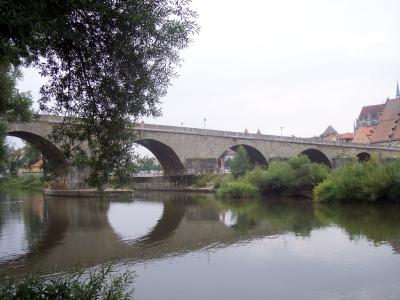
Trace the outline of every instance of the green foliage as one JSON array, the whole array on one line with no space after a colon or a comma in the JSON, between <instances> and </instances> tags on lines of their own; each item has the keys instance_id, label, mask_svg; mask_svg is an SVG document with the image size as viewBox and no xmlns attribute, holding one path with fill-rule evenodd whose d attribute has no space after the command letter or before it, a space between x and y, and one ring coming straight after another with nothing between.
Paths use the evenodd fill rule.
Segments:
<instances>
[{"instance_id":1,"label":"green foliage","mask_svg":"<svg viewBox=\"0 0 400 300\"><path fill-rule=\"evenodd\" d=\"M108 268L101 268L100 270L91 272L88 274L81 272L70 274L58 274L45 277L40 277L36 275L31 275L20 281L9 278L2 278L0 282L0 298L3 299L92 299L130 299L134 290L127 290L135 277L130 273L125 273L121 275L113 275L110 267Z\"/></svg>"},{"instance_id":2,"label":"green foliage","mask_svg":"<svg viewBox=\"0 0 400 300\"><path fill-rule=\"evenodd\" d=\"M42 157L41 152L35 147L28 143L27 142L26 146L20 149L14 149L9 147L6 145L1 149L4 151L3 156L2 165L0 165L0 173L4 174L9 173L13 174L17 174L19 168L23 168L28 169Z\"/></svg>"},{"instance_id":3,"label":"green foliage","mask_svg":"<svg viewBox=\"0 0 400 300\"><path fill-rule=\"evenodd\" d=\"M193 185L198 188L208 187L212 187L219 186L220 183L223 178L223 176L219 174L216 174L213 173L209 174L203 174L195 176L193 180Z\"/></svg>"},{"instance_id":4,"label":"green foliage","mask_svg":"<svg viewBox=\"0 0 400 300\"><path fill-rule=\"evenodd\" d=\"M208 177L205 175L199 175L194 178L193 185L198 188L202 188L207 186L208 181Z\"/></svg>"},{"instance_id":5,"label":"green foliage","mask_svg":"<svg viewBox=\"0 0 400 300\"><path fill-rule=\"evenodd\" d=\"M16 86L17 80L21 78L21 74L20 70L3 56L0 56L0 116L6 120L12 122L17 120L26 121L30 120L32 116L30 109L32 102L32 98L30 93L19 92Z\"/></svg>"},{"instance_id":6,"label":"green foliage","mask_svg":"<svg viewBox=\"0 0 400 300\"><path fill-rule=\"evenodd\" d=\"M231 169L232 163L232 159L230 156L228 159L227 158L224 164L225 164L225 168L230 169Z\"/></svg>"},{"instance_id":7,"label":"green foliage","mask_svg":"<svg viewBox=\"0 0 400 300\"><path fill-rule=\"evenodd\" d=\"M82 1L68 0L55 2L48 0L24 1L5 0L0 2L0 10L2 14L0 21L0 56L17 65L22 64L38 68L41 74L49 79L48 83L41 88L40 108L43 112L65 116L64 121L55 128L51 137L62 149L70 163L79 167L89 167L89 184L96 186L104 185L111 174L125 174L116 170L130 168L133 157L132 144L134 140L130 123L143 116L160 116L158 105L160 98L166 94L170 82L176 75L175 69L180 63L179 51L189 45L192 35L199 30L195 21L196 13L189 8L190 0L176 1L160 1L132 0L118 1L94 0ZM91 152L84 151L87 146Z\"/></svg>"},{"instance_id":8,"label":"green foliage","mask_svg":"<svg viewBox=\"0 0 400 300\"><path fill-rule=\"evenodd\" d=\"M325 179L329 174L329 168L322 164L312 163L311 162L306 155L301 155L297 157L292 157L288 162L292 170L293 181L292 181L290 186L289 193L293 195L302 195L310 193L316 185Z\"/></svg>"},{"instance_id":9,"label":"green foliage","mask_svg":"<svg viewBox=\"0 0 400 300\"><path fill-rule=\"evenodd\" d=\"M290 191L292 184L295 180L295 176L291 167L288 162L284 161L274 161L269 164L268 170L262 173L259 179L258 185L261 191L264 195L269 194L279 194Z\"/></svg>"},{"instance_id":10,"label":"green foliage","mask_svg":"<svg viewBox=\"0 0 400 300\"><path fill-rule=\"evenodd\" d=\"M7 150L5 144L5 136L7 128L7 122L12 122L17 120L24 121L29 121L32 116L30 109L32 103L32 99L30 93L19 92L16 86L17 81L21 76L19 69L10 63L5 56L0 56L0 161L2 165L0 166L1 170L5 169L4 163L7 157Z\"/></svg>"},{"instance_id":11,"label":"green foliage","mask_svg":"<svg viewBox=\"0 0 400 300\"><path fill-rule=\"evenodd\" d=\"M145 156L145 157L138 159L137 164L137 171L161 171L161 166L154 157L149 157Z\"/></svg>"},{"instance_id":12,"label":"green foliage","mask_svg":"<svg viewBox=\"0 0 400 300\"><path fill-rule=\"evenodd\" d=\"M243 180L239 180L235 179L237 180L228 181L221 185L217 193L219 197L225 198L229 198L228 197L237 199L252 198L257 197L258 194L259 196L259 192L258 188L250 183Z\"/></svg>"},{"instance_id":13,"label":"green foliage","mask_svg":"<svg viewBox=\"0 0 400 300\"><path fill-rule=\"evenodd\" d=\"M234 157L230 163L230 168L233 176L236 178L245 174L246 172L250 167L250 165L248 155L246 150L243 146L239 146L236 152Z\"/></svg>"},{"instance_id":14,"label":"green foliage","mask_svg":"<svg viewBox=\"0 0 400 300\"><path fill-rule=\"evenodd\" d=\"M327 177L329 171L325 165L313 163L304 155L301 155L297 157L293 157L287 161L275 161L271 162L269 168L259 176L258 182L258 186L263 194L279 194L283 193L295 196L307 196L312 190L316 184L317 184Z\"/></svg>"},{"instance_id":15,"label":"green foliage","mask_svg":"<svg viewBox=\"0 0 400 300\"><path fill-rule=\"evenodd\" d=\"M220 185L221 195L228 194L227 191L231 190L235 191L245 183L252 186L263 195L272 194L284 194L294 196L309 196L316 185L327 177L329 173L329 171L327 167L321 164L312 163L306 156L302 155L298 157L294 157L286 161L275 161L271 162L267 169L265 169L258 167L248 172L243 176L237 179L233 177L228 178ZM229 185L233 182L240 182L241 184L233 186Z\"/></svg>"},{"instance_id":16,"label":"green foliage","mask_svg":"<svg viewBox=\"0 0 400 300\"><path fill-rule=\"evenodd\" d=\"M22 158L24 166L23 164L23 166L28 169L41 158L41 152L35 147L28 143L27 143L25 147L23 149L23 154Z\"/></svg>"},{"instance_id":17,"label":"green foliage","mask_svg":"<svg viewBox=\"0 0 400 300\"><path fill-rule=\"evenodd\" d=\"M315 188L314 192L315 200L323 202L378 202L389 201L396 202L400 201L400 161L398 160L381 163L375 159L371 159L363 163L352 163L344 166L335 172Z\"/></svg>"},{"instance_id":18,"label":"green foliage","mask_svg":"<svg viewBox=\"0 0 400 300\"><path fill-rule=\"evenodd\" d=\"M42 177L30 174L26 174L28 175L15 176L2 178L0 180L0 191L7 192L9 191L22 190L28 191L41 190L47 185L46 179Z\"/></svg>"}]
</instances>

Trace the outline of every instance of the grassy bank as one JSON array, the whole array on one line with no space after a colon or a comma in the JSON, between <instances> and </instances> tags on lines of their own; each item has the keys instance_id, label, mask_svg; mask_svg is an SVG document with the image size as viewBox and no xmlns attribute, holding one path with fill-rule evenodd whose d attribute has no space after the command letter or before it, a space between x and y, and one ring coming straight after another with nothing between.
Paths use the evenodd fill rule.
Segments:
<instances>
[{"instance_id":1,"label":"grassy bank","mask_svg":"<svg viewBox=\"0 0 400 300\"><path fill-rule=\"evenodd\" d=\"M333 173L316 187L314 191L314 197L317 201L324 202L356 202L360 203L365 202L375 203L386 202L400 202L400 160L381 162L376 159L372 159L367 162L361 163L352 163L344 166Z\"/></svg>"},{"instance_id":2,"label":"grassy bank","mask_svg":"<svg viewBox=\"0 0 400 300\"><path fill-rule=\"evenodd\" d=\"M37 176L33 175L24 175L20 176L15 176L3 178L0 179L0 191L5 192L20 190L26 191L33 190L40 190L46 187L47 183L45 179L42 177Z\"/></svg>"},{"instance_id":3,"label":"grassy bank","mask_svg":"<svg viewBox=\"0 0 400 300\"><path fill-rule=\"evenodd\" d=\"M221 197L244 198L253 198L262 195L278 195L299 196L303 197L312 195L312 191L317 184L329 176L329 169L325 166L320 164L312 163L306 156L302 156L292 158L287 161L272 161L267 169L260 168L256 168L237 178L230 176L221 181L219 185L218 194Z\"/></svg>"},{"instance_id":4,"label":"grassy bank","mask_svg":"<svg viewBox=\"0 0 400 300\"><path fill-rule=\"evenodd\" d=\"M131 299L133 291L128 289L133 281L133 274L127 273L120 275L114 275L110 268L104 268L87 274L80 272L69 274L57 274L43 277L35 275L31 275L21 280L6 278L0 278L0 299Z\"/></svg>"}]
</instances>

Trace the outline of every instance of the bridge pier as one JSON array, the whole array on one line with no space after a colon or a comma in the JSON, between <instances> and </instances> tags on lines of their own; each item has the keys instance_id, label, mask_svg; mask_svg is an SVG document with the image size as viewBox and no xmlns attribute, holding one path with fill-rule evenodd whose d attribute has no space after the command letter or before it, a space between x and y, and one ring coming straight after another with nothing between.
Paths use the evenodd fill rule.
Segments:
<instances>
[{"instance_id":1,"label":"bridge pier","mask_svg":"<svg viewBox=\"0 0 400 300\"><path fill-rule=\"evenodd\" d=\"M79 169L75 167L69 167L64 170L64 172L53 175L53 179L50 183L50 189L57 190L71 190L84 189L89 188L85 180L88 174L88 169Z\"/></svg>"}]
</instances>

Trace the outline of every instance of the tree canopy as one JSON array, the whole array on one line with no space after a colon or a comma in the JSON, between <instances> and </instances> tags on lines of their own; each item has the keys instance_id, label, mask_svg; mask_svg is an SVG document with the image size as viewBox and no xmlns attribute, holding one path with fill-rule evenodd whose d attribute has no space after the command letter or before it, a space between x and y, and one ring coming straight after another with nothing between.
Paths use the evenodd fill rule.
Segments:
<instances>
[{"instance_id":1,"label":"tree canopy","mask_svg":"<svg viewBox=\"0 0 400 300\"><path fill-rule=\"evenodd\" d=\"M232 175L236 178L245 174L246 172L250 167L250 165L248 155L246 150L241 144L237 149L237 150L234 157L230 163L230 167L231 169Z\"/></svg>"},{"instance_id":2,"label":"tree canopy","mask_svg":"<svg viewBox=\"0 0 400 300\"><path fill-rule=\"evenodd\" d=\"M6 62L16 66L24 65L38 68L41 74L49 79L48 83L41 88L40 108L42 112L64 116L64 122L55 128L51 138L61 146L71 163L83 167L90 167L89 182L93 185L101 185L106 182L109 174L129 165L131 161L133 136L129 130L132 123L142 116L157 116L161 113L158 106L161 97L165 95L172 79L176 74L176 66L180 64L179 50L186 48L191 40L191 35L197 32L196 13L189 8L190 0L129 0L119 1L97 0L47 0L25 1L4 0L0 2L0 55Z\"/></svg>"}]
</instances>

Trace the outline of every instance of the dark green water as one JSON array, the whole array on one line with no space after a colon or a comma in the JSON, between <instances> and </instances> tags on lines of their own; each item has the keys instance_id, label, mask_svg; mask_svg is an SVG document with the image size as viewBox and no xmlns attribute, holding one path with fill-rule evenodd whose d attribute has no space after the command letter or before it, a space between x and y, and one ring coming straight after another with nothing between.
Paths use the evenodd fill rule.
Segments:
<instances>
[{"instance_id":1,"label":"dark green water","mask_svg":"<svg viewBox=\"0 0 400 300\"><path fill-rule=\"evenodd\" d=\"M204 196L173 193L149 193L127 200L66 199L54 198L43 199L42 195L0 195L0 273L21 275L30 272L57 272L78 266L89 268L104 264L113 264L118 271L134 271L137 276L134 283L136 299L400 299L400 206L385 205L377 206L368 205L316 206L307 201L280 198L238 203L218 200L211 195Z\"/></svg>"}]
</instances>

